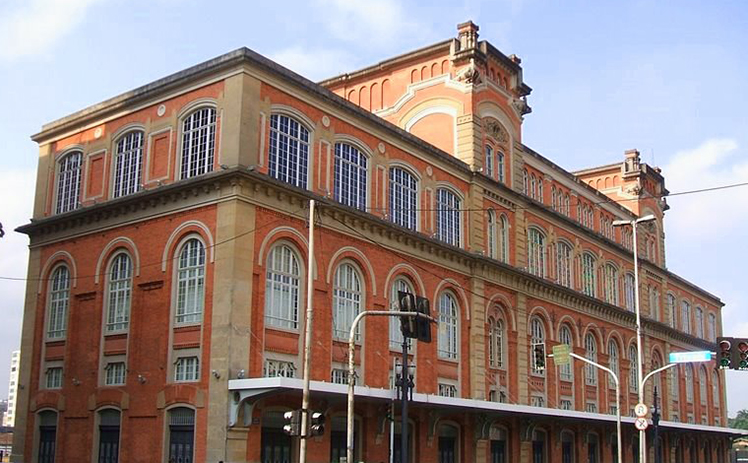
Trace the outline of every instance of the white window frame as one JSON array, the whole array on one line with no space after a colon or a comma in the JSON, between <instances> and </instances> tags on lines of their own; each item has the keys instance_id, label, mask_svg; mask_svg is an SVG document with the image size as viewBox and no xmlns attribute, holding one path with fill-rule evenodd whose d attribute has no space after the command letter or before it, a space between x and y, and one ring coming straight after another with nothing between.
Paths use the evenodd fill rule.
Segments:
<instances>
[{"instance_id":1,"label":"white window frame","mask_svg":"<svg viewBox=\"0 0 748 463\"><path fill-rule=\"evenodd\" d=\"M597 363L597 341L595 336L591 333L587 333L585 336L585 358L593 362ZM597 386L598 382L597 373L597 368L592 365L586 364L585 367L585 384L589 386Z\"/></svg>"},{"instance_id":2,"label":"white window frame","mask_svg":"<svg viewBox=\"0 0 748 463\"><path fill-rule=\"evenodd\" d=\"M635 311L635 279L633 274L627 271L624 276L624 289L626 309L630 311Z\"/></svg>"},{"instance_id":3,"label":"white window frame","mask_svg":"<svg viewBox=\"0 0 748 463\"><path fill-rule=\"evenodd\" d=\"M509 220L505 214L499 214L498 221L498 244L499 260L505 263L509 263Z\"/></svg>"},{"instance_id":4,"label":"white window frame","mask_svg":"<svg viewBox=\"0 0 748 463\"><path fill-rule=\"evenodd\" d=\"M699 387L700 405L706 407L707 405L707 380L706 369L703 365L699 367Z\"/></svg>"},{"instance_id":5,"label":"white window frame","mask_svg":"<svg viewBox=\"0 0 748 463\"><path fill-rule=\"evenodd\" d=\"M630 345L628 351L629 363L630 367L629 372L629 386L630 392L634 393L638 392L639 385L638 370L638 353L636 345Z\"/></svg>"},{"instance_id":6,"label":"white window frame","mask_svg":"<svg viewBox=\"0 0 748 463\"><path fill-rule=\"evenodd\" d=\"M617 342L611 339L608 344L609 368L615 373L617 377L620 377L620 357L619 350ZM615 383L611 380L608 381L610 389L615 387Z\"/></svg>"},{"instance_id":7,"label":"white window frame","mask_svg":"<svg viewBox=\"0 0 748 463\"><path fill-rule=\"evenodd\" d=\"M546 235L538 227L529 227L527 233L528 250L527 254L528 266L528 272L534 275L544 278L546 277L546 265L545 261L546 247Z\"/></svg>"},{"instance_id":8,"label":"white window frame","mask_svg":"<svg viewBox=\"0 0 748 463\"><path fill-rule=\"evenodd\" d=\"M666 302L668 309L670 320L670 326L673 328L677 328L677 298L672 293L668 293L666 297Z\"/></svg>"},{"instance_id":9,"label":"white window frame","mask_svg":"<svg viewBox=\"0 0 748 463\"><path fill-rule=\"evenodd\" d=\"M494 259L497 259L499 254L498 251L497 240L498 242L498 226L495 212L492 208L487 211L487 242L488 256Z\"/></svg>"},{"instance_id":10,"label":"white window frame","mask_svg":"<svg viewBox=\"0 0 748 463\"><path fill-rule=\"evenodd\" d=\"M334 180L334 199L343 204L361 210L366 210L367 206L368 166L368 158L362 151L352 144L338 141L335 145Z\"/></svg>"},{"instance_id":11,"label":"white window frame","mask_svg":"<svg viewBox=\"0 0 748 463\"><path fill-rule=\"evenodd\" d=\"M501 183L506 183L505 168L505 154L497 149L496 153L497 159L496 165L497 173L497 180Z\"/></svg>"},{"instance_id":12,"label":"white window frame","mask_svg":"<svg viewBox=\"0 0 748 463\"><path fill-rule=\"evenodd\" d=\"M489 317L489 364L494 368L504 369L504 351L505 329L505 325L503 319L500 317Z\"/></svg>"},{"instance_id":13,"label":"white window frame","mask_svg":"<svg viewBox=\"0 0 748 463\"><path fill-rule=\"evenodd\" d=\"M342 262L335 271L333 289L333 338L340 340L348 340L351 327L354 319L360 313L364 306L364 295L363 283L361 275L357 268L351 262ZM355 333L356 342L360 342L361 334L361 322L356 326Z\"/></svg>"},{"instance_id":14,"label":"white window frame","mask_svg":"<svg viewBox=\"0 0 748 463\"><path fill-rule=\"evenodd\" d=\"M462 226L461 213L461 200L457 194L450 189L446 188L438 188L435 195L436 207L436 238L448 244L459 247L461 244Z\"/></svg>"},{"instance_id":15,"label":"white window frame","mask_svg":"<svg viewBox=\"0 0 748 463\"><path fill-rule=\"evenodd\" d=\"M61 157L57 162L57 190L55 213L59 214L79 209L80 201L82 174L83 154L81 150L72 150Z\"/></svg>"},{"instance_id":16,"label":"white window frame","mask_svg":"<svg viewBox=\"0 0 748 463\"><path fill-rule=\"evenodd\" d=\"M573 336L571 328L567 324L563 323L559 331L559 341L563 344L568 344L573 350ZM569 362L559 366L559 376L561 380L573 382L573 369L570 361Z\"/></svg>"},{"instance_id":17,"label":"white window frame","mask_svg":"<svg viewBox=\"0 0 748 463\"><path fill-rule=\"evenodd\" d=\"M444 397L456 398L458 395L457 387L455 384L451 383L444 382L440 380L438 383L438 395Z\"/></svg>"},{"instance_id":18,"label":"white window frame","mask_svg":"<svg viewBox=\"0 0 748 463\"><path fill-rule=\"evenodd\" d=\"M200 359L198 355L179 355L174 363L174 382L182 383L185 382L198 382L200 379Z\"/></svg>"},{"instance_id":19,"label":"white window frame","mask_svg":"<svg viewBox=\"0 0 748 463\"><path fill-rule=\"evenodd\" d=\"M107 286L107 293L106 302L107 306L105 326L105 333L110 334L128 331L132 297L133 262L128 254L124 252L119 252L111 260L109 267Z\"/></svg>"},{"instance_id":20,"label":"white window frame","mask_svg":"<svg viewBox=\"0 0 748 463\"><path fill-rule=\"evenodd\" d=\"M49 283L49 289L47 307L47 321L46 338L49 340L64 339L66 335L67 321L70 303L70 282L71 278L69 268L65 265L59 265L53 271Z\"/></svg>"},{"instance_id":21,"label":"white window frame","mask_svg":"<svg viewBox=\"0 0 748 463\"><path fill-rule=\"evenodd\" d=\"M690 318L691 312L691 306L690 302L685 299L681 301L681 317L682 331L687 334L691 334L691 322Z\"/></svg>"},{"instance_id":22,"label":"white window frame","mask_svg":"<svg viewBox=\"0 0 748 463\"><path fill-rule=\"evenodd\" d=\"M440 326L438 333L438 357L442 359L453 360L457 360L459 356L459 322L460 312L456 297L449 292L445 291L440 294L438 301L439 322Z\"/></svg>"},{"instance_id":23,"label":"white window frame","mask_svg":"<svg viewBox=\"0 0 748 463\"><path fill-rule=\"evenodd\" d=\"M485 157L484 174L489 177L493 179L494 178L493 171L493 149L490 145L486 144L485 147Z\"/></svg>"},{"instance_id":24,"label":"white window frame","mask_svg":"<svg viewBox=\"0 0 748 463\"><path fill-rule=\"evenodd\" d=\"M573 250L572 246L565 241L559 240L556 244L556 276L558 284L566 287L571 288L573 284L572 274Z\"/></svg>"},{"instance_id":25,"label":"white window frame","mask_svg":"<svg viewBox=\"0 0 748 463\"><path fill-rule=\"evenodd\" d=\"M694 375L693 366L689 364L685 364L685 375L686 395L686 399L687 403L692 404L694 401Z\"/></svg>"},{"instance_id":26,"label":"white window frame","mask_svg":"<svg viewBox=\"0 0 748 463\"><path fill-rule=\"evenodd\" d=\"M538 344L545 344L546 337L545 332L545 326L541 316L535 315L530 319L531 346ZM531 348L530 354L531 360L531 373L536 376L545 376L545 369L541 369L536 363L534 353Z\"/></svg>"},{"instance_id":27,"label":"white window frame","mask_svg":"<svg viewBox=\"0 0 748 463\"><path fill-rule=\"evenodd\" d=\"M63 387L64 379L64 371L63 366L59 365L52 366L48 366L46 369L45 374L44 389L60 389Z\"/></svg>"},{"instance_id":28,"label":"white window frame","mask_svg":"<svg viewBox=\"0 0 748 463\"><path fill-rule=\"evenodd\" d=\"M596 297L596 259L591 252L584 252L582 255L582 292L591 297Z\"/></svg>"},{"instance_id":29,"label":"white window frame","mask_svg":"<svg viewBox=\"0 0 748 463\"><path fill-rule=\"evenodd\" d=\"M118 386L125 385L127 372L126 363L124 360L118 360L114 361L108 361L104 368L104 386Z\"/></svg>"},{"instance_id":30,"label":"white window frame","mask_svg":"<svg viewBox=\"0 0 748 463\"><path fill-rule=\"evenodd\" d=\"M605 292L604 290L605 301L610 304L618 306L619 302L619 269L613 264L609 262L604 266L604 283Z\"/></svg>"},{"instance_id":31,"label":"white window frame","mask_svg":"<svg viewBox=\"0 0 748 463\"><path fill-rule=\"evenodd\" d=\"M299 310L301 303L301 297L302 265L296 253L288 244L280 243L272 247L267 258L265 285L265 305L264 314L265 326L275 328L291 330L298 330L299 324Z\"/></svg>"},{"instance_id":32,"label":"white window frame","mask_svg":"<svg viewBox=\"0 0 748 463\"><path fill-rule=\"evenodd\" d=\"M407 169L400 166L392 166L389 170L389 219L395 224L411 230L418 230L418 213L417 215L418 204L419 182L416 176Z\"/></svg>"},{"instance_id":33,"label":"white window frame","mask_svg":"<svg viewBox=\"0 0 748 463\"><path fill-rule=\"evenodd\" d=\"M704 339L704 321L703 308L697 305L694 311L695 327L694 333L696 337L700 339Z\"/></svg>"},{"instance_id":34,"label":"white window frame","mask_svg":"<svg viewBox=\"0 0 748 463\"><path fill-rule=\"evenodd\" d=\"M175 325L192 325L201 323L204 311L205 297L206 251L204 243L199 239L193 236L185 240L179 248L176 268L176 292Z\"/></svg>"},{"instance_id":35,"label":"white window frame","mask_svg":"<svg viewBox=\"0 0 748 463\"><path fill-rule=\"evenodd\" d=\"M139 191L142 177L142 161L144 134L143 130L130 130L117 139L114 159L112 197L115 198L132 194Z\"/></svg>"},{"instance_id":36,"label":"white window frame","mask_svg":"<svg viewBox=\"0 0 748 463\"><path fill-rule=\"evenodd\" d=\"M182 131L181 145L180 179L184 180L205 174L213 170L215 159L217 113L215 108L210 106L203 106L192 111L182 119L181 127Z\"/></svg>"},{"instance_id":37,"label":"white window frame","mask_svg":"<svg viewBox=\"0 0 748 463\"><path fill-rule=\"evenodd\" d=\"M295 364L293 361L289 361L273 359L265 359L263 365L263 377L276 377L295 378L297 369Z\"/></svg>"}]
</instances>

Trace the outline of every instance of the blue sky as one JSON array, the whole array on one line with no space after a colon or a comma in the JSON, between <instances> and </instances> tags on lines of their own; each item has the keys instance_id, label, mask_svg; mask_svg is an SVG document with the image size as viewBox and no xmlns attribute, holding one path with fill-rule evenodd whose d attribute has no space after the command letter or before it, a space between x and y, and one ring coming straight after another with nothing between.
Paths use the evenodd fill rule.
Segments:
<instances>
[{"instance_id":1,"label":"blue sky","mask_svg":"<svg viewBox=\"0 0 748 463\"><path fill-rule=\"evenodd\" d=\"M661 167L671 193L748 181L748 62L744 57L748 46L748 4L742 1L643 1L615 2L510 0L401 2L394 0L316 0L275 2L168 0L6 0L0 4L0 98L6 109L0 113L0 198L0 218L7 232L30 218L37 148L28 138L46 122L239 47L245 45L316 81L454 36L456 24L470 18L481 27L480 35L506 53L522 57L525 81L534 89L528 100L533 110L524 123L524 143L570 170L620 161L626 148L639 148L645 161ZM670 198L665 224L668 268L721 297L726 304L722 321L727 335L748 337L748 292L742 263L748 261L744 223L748 222L748 187ZM24 283L0 281L3 322L0 326L0 397L6 397L10 352L19 345ZM0 276L24 277L26 264L25 237L10 232L0 242ZM740 409L748 409L747 373L728 372L728 404L731 417Z\"/></svg>"}]
</instances>

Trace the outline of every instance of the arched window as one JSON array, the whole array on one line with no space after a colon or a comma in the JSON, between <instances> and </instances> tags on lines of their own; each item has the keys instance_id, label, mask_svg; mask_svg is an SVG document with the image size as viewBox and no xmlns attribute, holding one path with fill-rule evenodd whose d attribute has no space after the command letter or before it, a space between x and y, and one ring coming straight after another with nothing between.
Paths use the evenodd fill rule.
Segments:
<instances>
[{"instance_id":1,"label":"arched window","mask_svg":"<svg viewBox=\"0 0 748 463\"><path fill-rule=\"evenodd\" d=\"M484 174L492 179L494 177L493 172L493 148L489 145L485 145L485 157Z\"/></svg>"},{"instance_id":2,"label":"arched window","mask_svg":"<svg viewBox=\"0 0 748 463\"><path fill-rule=\"evenodd\" d=\"M418 183L417 179L410 173L404 169L399 167L390 167L389 190L389 211L390 219L393 223L412 230L417 230L417 205Z\"/></svg>"},{"instance_id":3,"label":"arched window","mask_svg":"<svg viewBox=\"0 0 748 463\"><path fill-rule=\"evenodd\" d=\"M712 404L713 408L720 408L720 387L719 376L716 371L712 371Z\"/></svg>"},{"instance_id":4,"label":"arched window","mask_svg":"<svg viewBox=\"0 0 748 463\"><path fill-rule=\"evenodd\" d=\"M451 190L441 188L436 191L436 237L440 240L455 246L460 246L461 228L460 212L461 201Z\"/></svg>"},{"instance_id":5,"label":"arched window","mask_svg":"<svg viewBox=\"0 0 748 463\"><path fill-rule=\"evenodd\" d=\"M489 258L490 257L495 259L498 258L497 235L497 226L495 213L493 209L489 209L487 215L487 246Z\"/></svg>"},{"instance_id":6,"label":"arched window","mask_svg":"<svg viewBox=\"0 0 748 463\"><path fill-rule=\"evenodd\" d=\"M108 294L106 299L107 303L106 332L126 331L128 329L131 303L132 277L132 261L128 255L124 253L120 253L112 260L109 271L109 278L107 290Z\"/></svg>"},{"instance_id":7,"label":"arched window","mask_svg":"<svg viewBox=\"0 0 748 463\"><path fill-rule=\"evenodd\" d=\"M498 244L499 258L502 262L509 263L509 223L507 218L503 213L499 217L499 231Z\"/></svg>"},{"instance_id":8,"label":"arched window","mask_svg":"<svg viewBox=\"0 0 748 463\"><path fill-rule=\"evenodd\" d=\"M638 370L638 354L637 347L632 344L629 348L629 362L630 367L629 372L629 386L630 392L638 392L639 385Z\"/></svg>"},{"instance_id":9,"label":"arched window","mask_svg":"<svg viewBox=\"0 0 748 463\"><path fill-rule=\"evenodd\" d=\"M570 288L572 284L571 274L572 275L571 271L572 247L564 241L558 241L556 245L556 264L557 280L559 284Z\"/></svg>"},{"instance_id":10,"label":"arched window","mask_svg":"<svg viewBox=\"0 0 748 463\"><path fill-rule=\"evenodd\" d=\"M540 317L534 316L531 320L531 345L541 344L545 344L545 331L543 323ZM536 364L536 360L532 350L530 353L532 361L532 373L536 375L544 375L544 368Z\"/></svg>"},{"instance_id":11,"label":"arched window","mask_svg":"<svg viewBox=\"0 0 748 463\"><path fill-rule=\"evenodd\" d=\"M653 285L649 285L649 298L650 316L655 320L659 322L661 318L660 303L660 292L658 288Z\"/></svg>"},{"instance_id":12,"label":"arched window","mask_svg":"<svg viewBox=\"0 0 748 463\"><path fill-rule=\"evenodd\" d=\"M47 339L65 338L66 334L67 317L69 305L70 275L67 266L59 266L53 273L51 279L48 300L47 317Z\"/></svg>"},{"instance_id":13,"label":"arched window","mask_svg":"<svg viewBox=\"0 0 748 463\"><path fill-rule=\"evenodd\" d=\"M537 195L537 180L534 174L530 174L530 192L529 196L530 196L534 199L536 199Z\"/></svg>"},{"instance_id":14,"label":"arched window","mask_svg":"<svg viewBox=\"0 0 748 463\"><path fill-rule=\"evenodd\" d=\"M609 367L616 375L616 376L620 377L620 372L619 351L617 343L613 340L610 340L608 345ZM613 380L609 381L609 385L611 388L615 386Z\"/></svg>"},{"instance_id":15,"label":"arched window","mask_svg":"<svg viewBox=\"0 0 748 463\"><path fill-rule=\"evenodd\" d=\"M707 405L707 375L706 368L702 365L699 369L699 383L700 399L700 403L703 407Z\"/></svg>"},{"instance_id":16,"label":"arched window","mask_svg":"<svg viewBox=\"0 0 748 463\"><path fill-rule=\"evenodd\" d=\"M570 216L570 198L569 194L565 194L564 199L564 213L566 216Z\"/></svg>"},{"instance_id":17,"label":"arched window","mask_svg":"<svg viewBox=\"0 0 748 463\"><path fill-rule=\"evenodd\" d=\"M453 359L457 359L458 351L458 329L459 311L457 303L454 296L447 292L443 292L438 299L439 321L440 324L438 342L438 353L440 358Z\"/></svg>"},{"instance_id":18,"label":"arched window","mask_svg":"<svg viewBox=\"0 0 748 463\"><path fill-rule=\"evenodd\" d=\"M408 293L415 294L413 287L407 279L401 277L396 279L391 286L390 303L390 310L400 310L398 300L398 293L402 291ZM395 350L399 350L402 348L403 338L401 327L401 321L399 317L389 317L390 335L390 349Z\"/></svg>"},{"instance_id":19,"label":"arched window","mask_svg":"<svg viewBox=\"0 0 748 463\"><path fill-rule=\"evenodd\" d=\"M670 319L670 326L676 329L677 325L676 299L673 294L667 294L666 303Z\"/></svg>"},{"instance_id":20,"label":"arched window","mask_svg":"<svg viewBox=\"0 0 748 463\"><path fill-rule=\"evenodd\" d=\"M56 412L50 410L40 411L37 418L39 425L39 435L38 462L43 463L51 463L55 462L57 421L58 415Z\"/></svg>"},{"instance_id":21,"label":"arched window","mask_svg":"<svg viewBox=\"0 0 748 463\"><path fill-rule=\"evenodd\" d=\"M691 323L690 319L691 307L689 301L683 300L681 304L681 316L682 330L687 334L691 334Z\"/></svg>"},{"instance_id":22,"label":"arched window","mask_svg":"<svg viewBox=\"0 0 748 463\"><path fill-rule=\"evenodd\" d=\"M709 340L715 343L717 335L716 321L716 317L713 313L709 313L708 318L708 330Z\"/></svg>"},{"instance_id":23,"label":"arched window","mask_svg":"<svg viewBox=\"0 0 748 463\"><path fill-rule=\"evenodd\" d=\"M333 298L333 334L336 339L348 340L350 331L354 318L360 313L364 296L361 283L361 279L358 272L352 264L344 263L337 268L335 275ZM360 323L356 328L356 341L360 340Z\"/></svg>"},{"instance_id":24,"label":"arched window","mask_svg":"<svg viewBox=\"0 0 748 463\"><path fill-rule=\"evenodd\" d=\"M439 424L438 439L438 457L437 461L441 463L456 463L460 460L458 440L459 436L459 432L457 427L449 424Z\"/></svg>"},{"instance_id":25,"label":"arched window","mask_svg":"<svg viewBox=\"0 0 748 463\"><path fill-rule=\"evenodd\" d=\"M704 337L703 316L703 309L697 306L694 311L695 325L695 336L701 339L705 338Z\"/></svg>"},{"instance_id":26,"label":"arched window","mask_svg":"<svg viewBox=\"0 0 748 463\"><path fill-rule=\"evenodd\" d=\"M626 309L631 311L635 311L635 279L633 273L626 273L624 279L624 288Z\"/></svg>"},{"instance_id":27,"label":"arched window","mask_svg":"<svg viewBox=\"0 0 748 463\"><path fill-rule=\"evenodd\" d=\"M278 114L272 114L270 121L269 172L271 177L301 188L307 188L309 146L310 138L309 131L297 120L289 116Z\"/></svg>"},{"instance_id":28,"label":"arched window","mask_svg":"<svg viewBox=\"0 0 748 463\"><path fill-rule=\"evenodd\" d=\"M618 271L617 267L611 263L607 263L604 268L604 275L605 301L614 305L618 305L619 301Z\"/></svg>"},{"instance_id":29,"label":"arched window","mask_svg":"<svg viewBox=\"0 0 748 463\"><path fill-rule=\"evenodd\" d=\"M180 462L190 462L194 461L194 444L195 422L195 414L194 410L185 407L171 408L168 413L169 423L168 449L169 461Z\"/></svg>"},{"instance_id":30,"label":"arched window","mask_svg":"<svg viewBox=\"0 0 748 463\"><path fill-rule=\"evenodd\" d=\"M671 398L674 402L679 400L679 367L669 368L670 375L669 376L670 382L670 386Z\"/></svg>"},{"instance_id":31,"label":"arched window","mask_svg":"<svg viewBox=\"0 0 748 463\"><path fill-rule=\"evenodd\" d=\"M293 250L287 245L276 245L269 253L267 265L265 296L265 325L268 326L294 330L298 328L299 315L300 285L301 272L298 258Z\"/></svg>"},{"instance_id":32,"label":"arched window","mask_svg":"<svg viewBox=\"0 0 748 463\"><path fill-rule=\"evenodd\" d=\"M216 112L214 108L207 107L196 110L184 119L182 130L182 144L181 179L187 179L213 171L215 146Z\"/></svg>"},{"instance_id":33,"label":"arched window","mask_svg":"<svg viewBox=\"0 0 748 463\"><path fill-rule=\"evenodd\" d=\"M555 185L552 185L551 192L551 206L553 210L558 210L557 193L557 191Z\"/></svg>"},{"instance_id":34,"label":"arched window","mask_svg":"<svg viewBox=\"0 0 748 463\"><path fill-rule=\"evenodd\" d=\"M498 181L505 184L505 157L504 153L497 151L497 173Z\"/></svg>"},{"instance_id":35,"label":"arched window","mask_svg":"<svg viewBox=\"0 0 748 463\"><path fill-rule=\"evenodd\" d=\"M571 330L568 325L564 324L561 328L559 334L559 339L561 343L573 347L572 334ZM573 371L571 366L571 362L569 362L560 366L559 365L560 377L561 379L567 381L573 381Z\"/></svg>"},{"instance_id":36,"label":"arched window","mask_svg":"<svg viewBox=\"0 0 748 463\"><path fill-rule=\"evenodd\" d=\"M587 295L592 297L596 297L596 276L595 267L596 259L591 253L585 252L582 256L582 292Z\"/></svg>"},{"instance_id":37,"label":"arched window","mask_svg":"<svg viewBox=\"0 0 748 463\"><path fill-rule=\"evenodd\" d=\"M119 138L116 147L114 166L114 176L113 197L118 197L136 193L139 189L141 181L143 139L144 135L142 131L136 130L127 133Z\"/></svg>"},{"instance_id":38,"label":"arched window","mask_svg":"<svg viewBox=\"0 0 748 463\"><path fill-rule=\"evenodd\" d=\"M56 205L56 213L63 213L77 209L79 205L82 161L82 153L79 151L73 151L64 156L59 162Z\"/></svg>"},{"instance_id":39,"label":"arched window","mask_svg":"<svg viewBox=\"0 0 748 463\"><path fill-rule=\"evenodd\" d=\"M121 414L119 410L111 409L103 409L98 412L98 420L99 424L98 429L99 440L98 447L98 462L110 462L114 463L119 461L120 420Z\"/></svg>"},{"instance_id":40,"label":"arched window","mask_svg":"<svg viewBox=\"0 0 748 463\"><path fill-rule=\"evenodd\" d=\"M504 355L503 357L504 350L503 345L505 332L504 323L501 318L494 319L493 317L489 317L488 321L489 327L489 362L492 367L500 368L504 368Z\"/></svg>"},{"instance_id":41,"label":"arched window","mask_svg":"<svg viewBox=\"0 0 748 463\"><path fill-rule=\"evenodd\" d=\"M543 203L544 201L544 193L543 188L544 190L543 180L542 178L538 178L537 190L537 194L535 199L539 202Z\"/></svg>"},{"instance_id":42,"label":"arched window","mask_svg":"<svg viewBox=\"0 0 748 463\"><path fill-rule=\"evenodd\" d=\"M336 143L335 148L335 177L334 194L335 200L348 206L363 210L366 210L367 186L367 157L352 145L345 143Z\"/></svg>"},{"instance_id":43,"label":"arched window","mask_svg":"<svg viewBox=\"0 0 748 463\"><path fill-rule=\"evenodd\" d=\"M694 395L694 377L693 368L691 364L686 364L685 367L686 394L686 399L688 403L693 403Z\"/></svg>"},{"instance_id":44,"label":"arched window","mask_svg":"<svg viewBox=\"0 0 748 463\"><path fill-rule=\"evenodd\" d=\"M544 278L546 274L545 257L545 246L546 248L545 235L539 229L532 227L528 229L528 271L533 274Z\"/></svg>"},{"instance_id":45,"label":"arched window","mask_svg":"<svg viewBox=\"0 0 748 463\"><path fill-rule=\"evenodd\" d=\"M529 181L529 175L527 169L523 169L522 173L523 187L523 191L526 195L530 196Z\"/></svg>"},{"instance_id":46,"label":"arched window","mask_svg":"<svg viewBox=\"0 0 748 463\"><path fill-rule=\"evenodd\" d=\"M597 346L595 338L592 333L588 333L585 338L585 357L592 362L597 362ZM585 364L585 381L587 385L596 386L597 382L596 368L593 365Z\"/></svg>"},{"instance_id":47,"label":"arched window","mask_svg":"<svg viewBox=\"0 0 748 463\"><path fill-rule=\"evenodd\" d=\"M177 278L177 291L176 324L200 323L202 317L204 304L205 280L205 249L203 243L194 238L187 241L183 246L179 254Z\"/></svg>"}]
</instances>

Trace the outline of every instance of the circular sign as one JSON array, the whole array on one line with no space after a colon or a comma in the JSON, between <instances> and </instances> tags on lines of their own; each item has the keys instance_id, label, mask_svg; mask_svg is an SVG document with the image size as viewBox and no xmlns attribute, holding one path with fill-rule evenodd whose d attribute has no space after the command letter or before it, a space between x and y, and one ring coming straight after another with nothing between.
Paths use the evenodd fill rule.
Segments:
<instances>
[{"instance_id":1,"label":"circular sign","mask_svg":"<svg viewBox=\"0 0 748 463\"><path fill-rule=\"evenodd\" d=\"M635 406L634 411L636 416L641 418L647 416L649 410L648 409L647 405L643 403L639 403Z\"/></svg>"},{"instance_id":2,"label":"circular sign","mask_svg":"<svg viewBox=\"0 0 748 463\"><path fill-rule=\"evenodd\" d=\"M637 418L635 421L635 426L638 430L643 431L647 429L648 427L648 423L646 419L644 418Z\"/></svg>"}]
</instances>

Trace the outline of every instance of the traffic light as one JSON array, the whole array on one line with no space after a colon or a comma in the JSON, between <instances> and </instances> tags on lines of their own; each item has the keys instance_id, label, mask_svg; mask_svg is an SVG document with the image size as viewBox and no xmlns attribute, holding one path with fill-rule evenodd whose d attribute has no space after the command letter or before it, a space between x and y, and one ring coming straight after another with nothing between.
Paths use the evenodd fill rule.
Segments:
<instances>
[{"instance_id":1,"label":"traffic light","mask_svg":"<svg viewBox=\"0 0 748 463\"><path fill-rule=\"evenodd\" d=\"M717 338L718 352L717 358L718 356L719 367L722 369L732 369L732 350L733 338L721 337Z\"/></svg>"},{"instance_id":2,"label":"traffic light","mask_svg":"<svg viewBox=\"0 0 748 463\"><path fill-rule=\"evenodd\" d=\"M283 427L283 432L290 436L299 436L301 429L301 410L295 410L287 412L283 415L285 424Z\"/></svg>"},{"instance_id":3,"label":"traffic light","mask_svg":"<svg viewBox=\"0 0 748 463\"><path fill-rule=\"evenodd\" d=\"M402 334L406 338L415 338L422 342L431 343L431 333L430 320L425 318L407 317L400 317ZM430 304L428 299L406 292L398 291L398 305L400 311L409 312L418 312L430 316Z\"/></svg>"},{"instance_id":4,"label":"traffic light","mask_svg":"<svg viewBox=\"0 0 748 463\"><path fill-rule=\"evenodd\" d=\"M325 417L323 413L319 412L309 412L310 419L309 428L308 426L310 436L320 436L324 434L325 426Z\"/></svg>"},{"instance_id":5,"label":"traffic light","mask_svg":"<svg viewBox=\"0 0 748 463\"><path fill-rule=\"evenodd\" d=\"M733 344L736 344L737 365L736 369L743 370L748 370L748 339L735 339Z\"/></svg>"},{"instance_id":6,"label":"traffic light","mask_svg":"<svg viewBox=\"0 0 748 463\"><path fill-rule=\"evenodd\" d=\"M431 332L431 323L429 319L423 318L417 318L417 339L422 342L429 343L432 341ZM430 316L430 305L429 300L423 297L416 297L416 308L418 312L428 316Z\"/></svg>"},{"instance_id":7,"label":"traffic light","mask_svg":"<svg viewBox=\"0 0 748 463\"><path fill-rule=\"evenodd\" d=\"M539 371L543 371L545 368L545 343L532 343L533 359L533 366L534 370Z\"/></svg>"}]
</instances>

